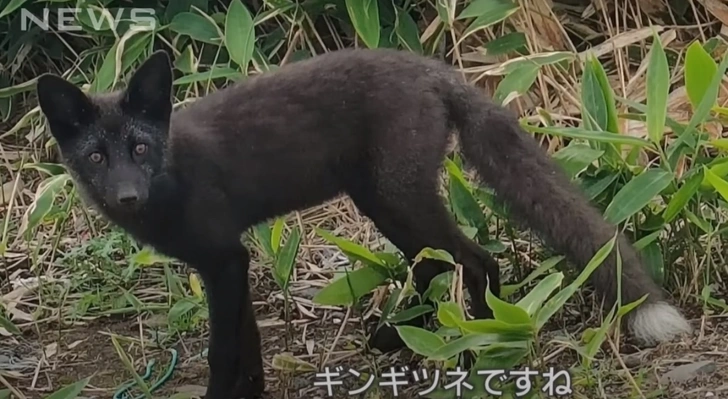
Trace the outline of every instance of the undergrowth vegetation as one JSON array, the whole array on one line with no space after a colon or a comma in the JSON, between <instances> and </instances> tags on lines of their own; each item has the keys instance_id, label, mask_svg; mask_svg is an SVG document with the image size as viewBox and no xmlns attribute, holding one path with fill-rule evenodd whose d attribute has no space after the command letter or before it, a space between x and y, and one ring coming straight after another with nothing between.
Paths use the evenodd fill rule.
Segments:
<instances>
[{"instance_id":1,"label":"undergrowth vegetation","mask_svg":"<svg viewBox=\"0 0 728 399\"><path fill-rule=\"evenodd\" d=\"M728 11L710 2L610 1L484 0L274 0L258 1L220 0L138 1L133 6L153 10L154 26L137 18L127 2L108 0L51 1L0 0L0 254L0 334L15 343L101 317L147 318L161 316L163 320L134 339L112 333L107 345L143 397L151 397L150 386L140 375L146 360L131 358L127 345L167 349L206 329L207 307L203 288L195 272L138 244L86 208L58 156L34 97L35 79L44 72L55 72L95 93L123 86L126 76L154 49L164 48L174 55L176 101L178 106L232 83L324 52L346 47L390 47L448 60L499 103L520 112L523 129L537 137L610 222L618 224L639 249L651 274L695 319L726 312L726 268L722 243L727 236L728 180L728 139L721 137L728 112L724 78L728 62L726 41L718 34ZM284 344L270 362L278 372L280 397L288 397L289 375L322 370L327 364L305 360L294 319L332 319L324 314L344 310L346 319L359 315L356 325L374 314L378 324L393 323L411 351L439 370L458 368L459 355L472 350L477 361L467 380L475 387L465 397L488 397L476 369L568 368L575 397L605 397L605 369L619 368L624 397L648 397L661 390L645 382L645 371L605 365L619 351L618 322L638 303L622 304L600 320L585 321L575 330L572 303L584 301L583 283L615 244L609 241L580 275L572 275L561 256L538 246L538 241L514 224L488 188L476 185L455 150L444 161L443 199L465 233L501 260L505 284L500 299L488 294L495 320L468 321L460 269L449 254L437 248L425 248L416 259L406 259L383 238L374 245L358 226L337 224L332 214L286 215L253 228L244 237L259 264L255 281L281 295L265 294L285 327ZM51 380L46 391L26 382L27 371L1 371L0 397L44 395L70 399L89 387L91 374L71 383ZM454 270L435 278L425 294L435 305L402 306L415 296L411 271L425 256L451 262ZM425 313L434 313L437 325L420 328L400 324ZM59 31L57 15L66 7L79 7L67 23L80 29ZM510 379L498 388L514 398L522 387ZM450 398L453 392L439 389L429 397ZM355 325L360 343L367 328ZM573 357L559 361L564 346ZM47 14L50 31L39 22ZM522 397L545 395L537 389ZM347 257L341 263L330 249ZM308 298L300 291L315 288Z\"/></svg>"}]
</instances>

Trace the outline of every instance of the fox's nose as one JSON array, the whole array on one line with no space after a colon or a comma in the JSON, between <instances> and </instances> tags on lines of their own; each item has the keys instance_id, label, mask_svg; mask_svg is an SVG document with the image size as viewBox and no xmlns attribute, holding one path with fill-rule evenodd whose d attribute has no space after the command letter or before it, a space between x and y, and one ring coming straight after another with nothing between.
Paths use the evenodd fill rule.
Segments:
<instances>
[{"instance_id":1,"label":"fox's nose","mask_svg":"<svg viewBox=\"0 0 728 399\"><path fill-rule=\"evenodd\" d=\"M128 205L133 204L138 201L138 194L136 190L130 189L126 189L128 190L123 190L119 192L117 200L120 204L124 205Z\"/></svg>"}]
</instances>

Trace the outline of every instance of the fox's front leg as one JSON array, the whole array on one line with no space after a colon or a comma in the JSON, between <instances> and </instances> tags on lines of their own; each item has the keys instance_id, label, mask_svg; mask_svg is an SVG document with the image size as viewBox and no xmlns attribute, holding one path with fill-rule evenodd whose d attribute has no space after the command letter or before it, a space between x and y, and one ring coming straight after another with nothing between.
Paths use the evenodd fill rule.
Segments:
<instances>
[{"instance_id":1,"label":"fox's front leg","mask_svg":"<svg viewBox=\"0 0 728 399\"><path fill-rule=\"evenodd\" d=\"M217 262L205 261L206 266L198 268L204 282L208 301L210 324L210 332L208 358L210 373L205 399L251 399L260 397L264 391L264 377L261 354L260 337L252 307L248 281L249 254L242 247L221 257L221 251L216 254Z\"/></svg>"}]
</instances>

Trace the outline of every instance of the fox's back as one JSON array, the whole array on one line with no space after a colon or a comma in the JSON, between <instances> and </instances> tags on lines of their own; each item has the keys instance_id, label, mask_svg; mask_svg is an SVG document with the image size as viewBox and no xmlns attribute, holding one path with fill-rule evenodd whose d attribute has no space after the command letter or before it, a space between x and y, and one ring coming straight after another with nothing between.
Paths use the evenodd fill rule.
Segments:
<instances>
[{"instance_id":1,"label":"fox's back","mask_svg":"<svg viewBox=\"0 0 728 399\"><path fill-rule=\"evenodd\" d=\"M365 175L364 169L371 169L372 158L393 148L427 146L427 140L413 139L411 127L421 119L423 111L440 121L436 114L445 111L437 92L443 74L451 73L443 63L402 52L382 50L343 50L285 66L276 71L253 77L202 98L174 115L171 134L175 160L184 170L199 170L201 175L192 177L216 184L235 200L254 198L256 190L282 194L280 198L265 198L263 203L247 204L255 207L270 208L270 212L282 211L290 202L289 192L306 193L300 200L301 206L313 205L342 191L344 183ZM402 128L393 132L390 126L399 124Z\"/></svg>"}]
</instances>

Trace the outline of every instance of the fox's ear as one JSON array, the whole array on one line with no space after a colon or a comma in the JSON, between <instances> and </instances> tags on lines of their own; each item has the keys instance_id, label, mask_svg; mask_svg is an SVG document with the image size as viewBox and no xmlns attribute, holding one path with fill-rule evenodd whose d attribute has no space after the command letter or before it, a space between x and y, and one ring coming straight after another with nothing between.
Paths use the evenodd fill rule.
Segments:
<instances>
[{"instance_id":1,"label":"fox's ear","mask_svg":"<svg viewBox=\"0 0 728 399\"><path fill-rule=\"evenodd\" d=\"M94 107L89 98L75 85L56 75L45 73L38 78L36 89L40 109L48 120L52 135L59 141L69 137L77 132L80 127L91 122L94 116Z\"/></svg>"},{"instance_id":2,"label":"fox's ear","mask_svg":"<svg viewBox=\"0 0 728 399\"><path fill-rule=\"evenodd\" d=\"M122 101L122 105L125 112L153 121L168 122L172 109L171 91L172 87L172 74L170 58L164 51L160 50L153 53L134 73L130 79Z\"/></svg>"}]
</instances>

